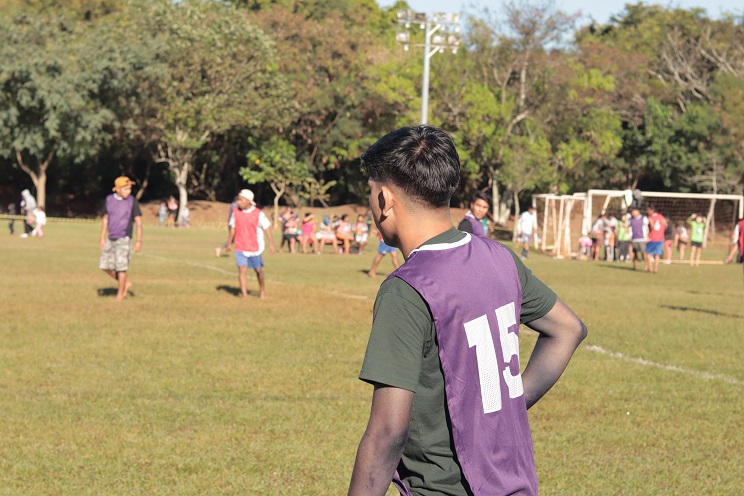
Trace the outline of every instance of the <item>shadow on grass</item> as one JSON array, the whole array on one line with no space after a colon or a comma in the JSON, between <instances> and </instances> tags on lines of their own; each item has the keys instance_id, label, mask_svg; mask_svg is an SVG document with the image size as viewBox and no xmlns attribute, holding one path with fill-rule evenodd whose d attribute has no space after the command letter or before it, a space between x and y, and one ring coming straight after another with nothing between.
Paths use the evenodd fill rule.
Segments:
<instances>
[{"instance_id":1,"label":"shadow on grass","mask_svg":"<svg viewBox=\"0 0 744 496\"><path fill-rule=\"evenodd\" d=\"M237 296L241 296L241 291L239 287L226 285L220 285L216 286L216 290L223 291L237 297Z\"/></svg>"},{"instance_id":2,"label":"shadow on grass","mask_svg":"<svg viewBox=\"0 0 744 496\"><path fill-rule=\"evenodd\" d=\"M664 308L674 310L695 312L719 316L737 318L744 318L744 315L740 315L736 314L721 312L714 310L686 307L667 305L659 305L660 308Z\"/></svg>"},{"instance_id":3,"label":"shadow on grass","mask_svg":"<svg viewBox=\"0 0 744 496\"><path fill-rule=\"evenodd\" d=\"M107 287L105 288L100 288L96 291L99 297L116 297L119 289L111 287ZM135 297L135 293L130 290L127 295L127 297Z\"/></svg>"},{"instance_id":4,"label":"shadow on grass","mask_svg":"<svg viewBox=\"0 0 744 496\"><path fill-rule=\"evenodd\" d=\"M633 271L633 268L631 264L624 264L624 262L621 266L620 263L615 264L611 262L604 262L606 263L601 263L600 267L620 270ZM642 268L639 272L643 272Z\"/></svg>"}]
</instances>

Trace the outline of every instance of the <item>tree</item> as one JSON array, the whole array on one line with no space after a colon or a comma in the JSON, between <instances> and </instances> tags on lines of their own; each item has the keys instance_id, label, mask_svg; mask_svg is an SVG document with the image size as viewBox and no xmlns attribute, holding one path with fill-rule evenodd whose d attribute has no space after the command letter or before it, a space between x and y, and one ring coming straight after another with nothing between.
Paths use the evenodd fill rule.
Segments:
<instances>
[{"instance_id":1,"label":"tree","mask_svg":"<svg viewBox=\"0 0 744 496\"><path fill-rule=\"evenodd\" d=\"M155 97L151 102L153 113L149 125L158 132L156 160L166 164L178 189L181 210L188 201L189 180L196 154L208 143L219 135L237 129L253 134L267 133L285 123L289 104L284 80L277 71L274 44L268 36L247 18L247 13L221 3L186 0L177 4L166 2L140 4L141 11L136 15L142 35L154 35L163 42L161 56L166 69L165 76L159 80Z\"/></svg>"},{"instance_id":2,"label":"tree","mask_svg":"<svg viewBox=\"0 0 744 496\"><path fill-rule=\"evenodd\" d=\"M102 35L108 30L81 22L74 23L62 17L26 13L11 20L0 20L0 155L7 157L14 156L19 167L31 177L35 187L39 204L45 206L47 172L56 155L81 161L96 154L100 146L110 139L116 117L110 106L110 96L124 81L123 74L130 69L115 48L113 37Z\"/></svg>"},{"instance_id":3,"label":"tree","mask_svg":"<svg viewBox=\"0 0 744 496\"><path fill-rule=\"evenodd\" d=\"M308 168L306 164L296 159L296 151L293 145L278 136L274 136L267 141L260 142L249 140L252 149L248 153L248 166L240 169L240 174L248 183L253 184L264 182L268 182L275 195L273 204L274 208L273 222L274 226L278 226L279 199L286 193L288 187L302 184L308 175Z\"/></svg>"}]
</instances>

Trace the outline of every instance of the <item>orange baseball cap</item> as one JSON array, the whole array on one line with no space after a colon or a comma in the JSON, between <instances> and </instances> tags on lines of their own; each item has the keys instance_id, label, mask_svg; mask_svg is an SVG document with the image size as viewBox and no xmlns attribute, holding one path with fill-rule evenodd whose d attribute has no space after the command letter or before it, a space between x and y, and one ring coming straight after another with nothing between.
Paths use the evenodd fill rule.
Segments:
<instances>
[{"instance_id":1,"label":"orange baseball cap","mask_svg":"<svg viewBox=\"0 0 744 496\"><path fill-rule=\"evenodd\" d=\"M112 191L114 191L118 188L125 187L123 186L133 185L137 183L131 180L126 176L121 176L117 178L116 177L114 184L114 188L112 188Z\"/></svg>"}]
</instances>

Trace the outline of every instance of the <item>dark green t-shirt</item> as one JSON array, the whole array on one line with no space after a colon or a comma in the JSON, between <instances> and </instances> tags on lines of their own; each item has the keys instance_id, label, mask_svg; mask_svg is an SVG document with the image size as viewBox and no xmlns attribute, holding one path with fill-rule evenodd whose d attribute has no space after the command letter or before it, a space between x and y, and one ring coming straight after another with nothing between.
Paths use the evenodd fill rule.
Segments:
<instances>
[{"instance_id":1,"label":"dark green t-shirt","mask_svg":"<svg viewBox=\"0 0 744 496\"><path fill-rule=\"evenodd\" d=\"M360 377L365 382L383 384L415 392L409 428L409 437L398 469L415 495L467 495L460 467L455 460L454 447L448 423L443 375L440 366L434 321L426 303L412 287L399 278L391 278L381 285L374 306L373 325ZM523 294L520 322L527 323L544 316L552 309L557 299L556 294L532 274L517 256L512 253L517 267ZM465 234L453 228L427 241L423 244L451 243L460 240ZM433 488L433 492L424 488Z\"/></svg>"}]
</instances>

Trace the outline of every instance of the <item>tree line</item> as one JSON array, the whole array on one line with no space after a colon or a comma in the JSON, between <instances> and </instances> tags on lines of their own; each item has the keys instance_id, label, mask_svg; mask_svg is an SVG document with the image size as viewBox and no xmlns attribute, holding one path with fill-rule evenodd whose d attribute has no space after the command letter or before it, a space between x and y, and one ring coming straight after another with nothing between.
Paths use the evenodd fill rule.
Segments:
<instances>
[{"instance_id":1,"label":"tree line","mask_svg":"<svg viewBox=\"0 0 744 496\"><path fill-rule=\"evenodd\" d=\"M177 193L182 206L190 199L230 201L240 186L251 183L263 204L324 205L366 201L367 186L358 159L363 150L391 129L420 122L422 54L416 47L406 52L395 41L397 30L408 29L414 44L424 40L420 26L401 27L395 15L405 2L383 9L373 0L179 0L70 0L0 0L0 172L4 178L0 195L12 199L22 187L34 186L39 202L58 215L92 214L115 177L124 173L138 182L140 199L156 199ZM464 205L477 190L492 195L496 220L501 222L533 192L565 193L593 188L666 190L728 193L741 191L744 184L744 17L732 13L711 19L702 8L687 10L632 3L607 23L576 26L578 15L559 11L550 0L517 0L467 14L463 24L461 50L432 57L429 122L453 134L461 154L463 186L454 201Z\"/></svg>"}]
</instances>

